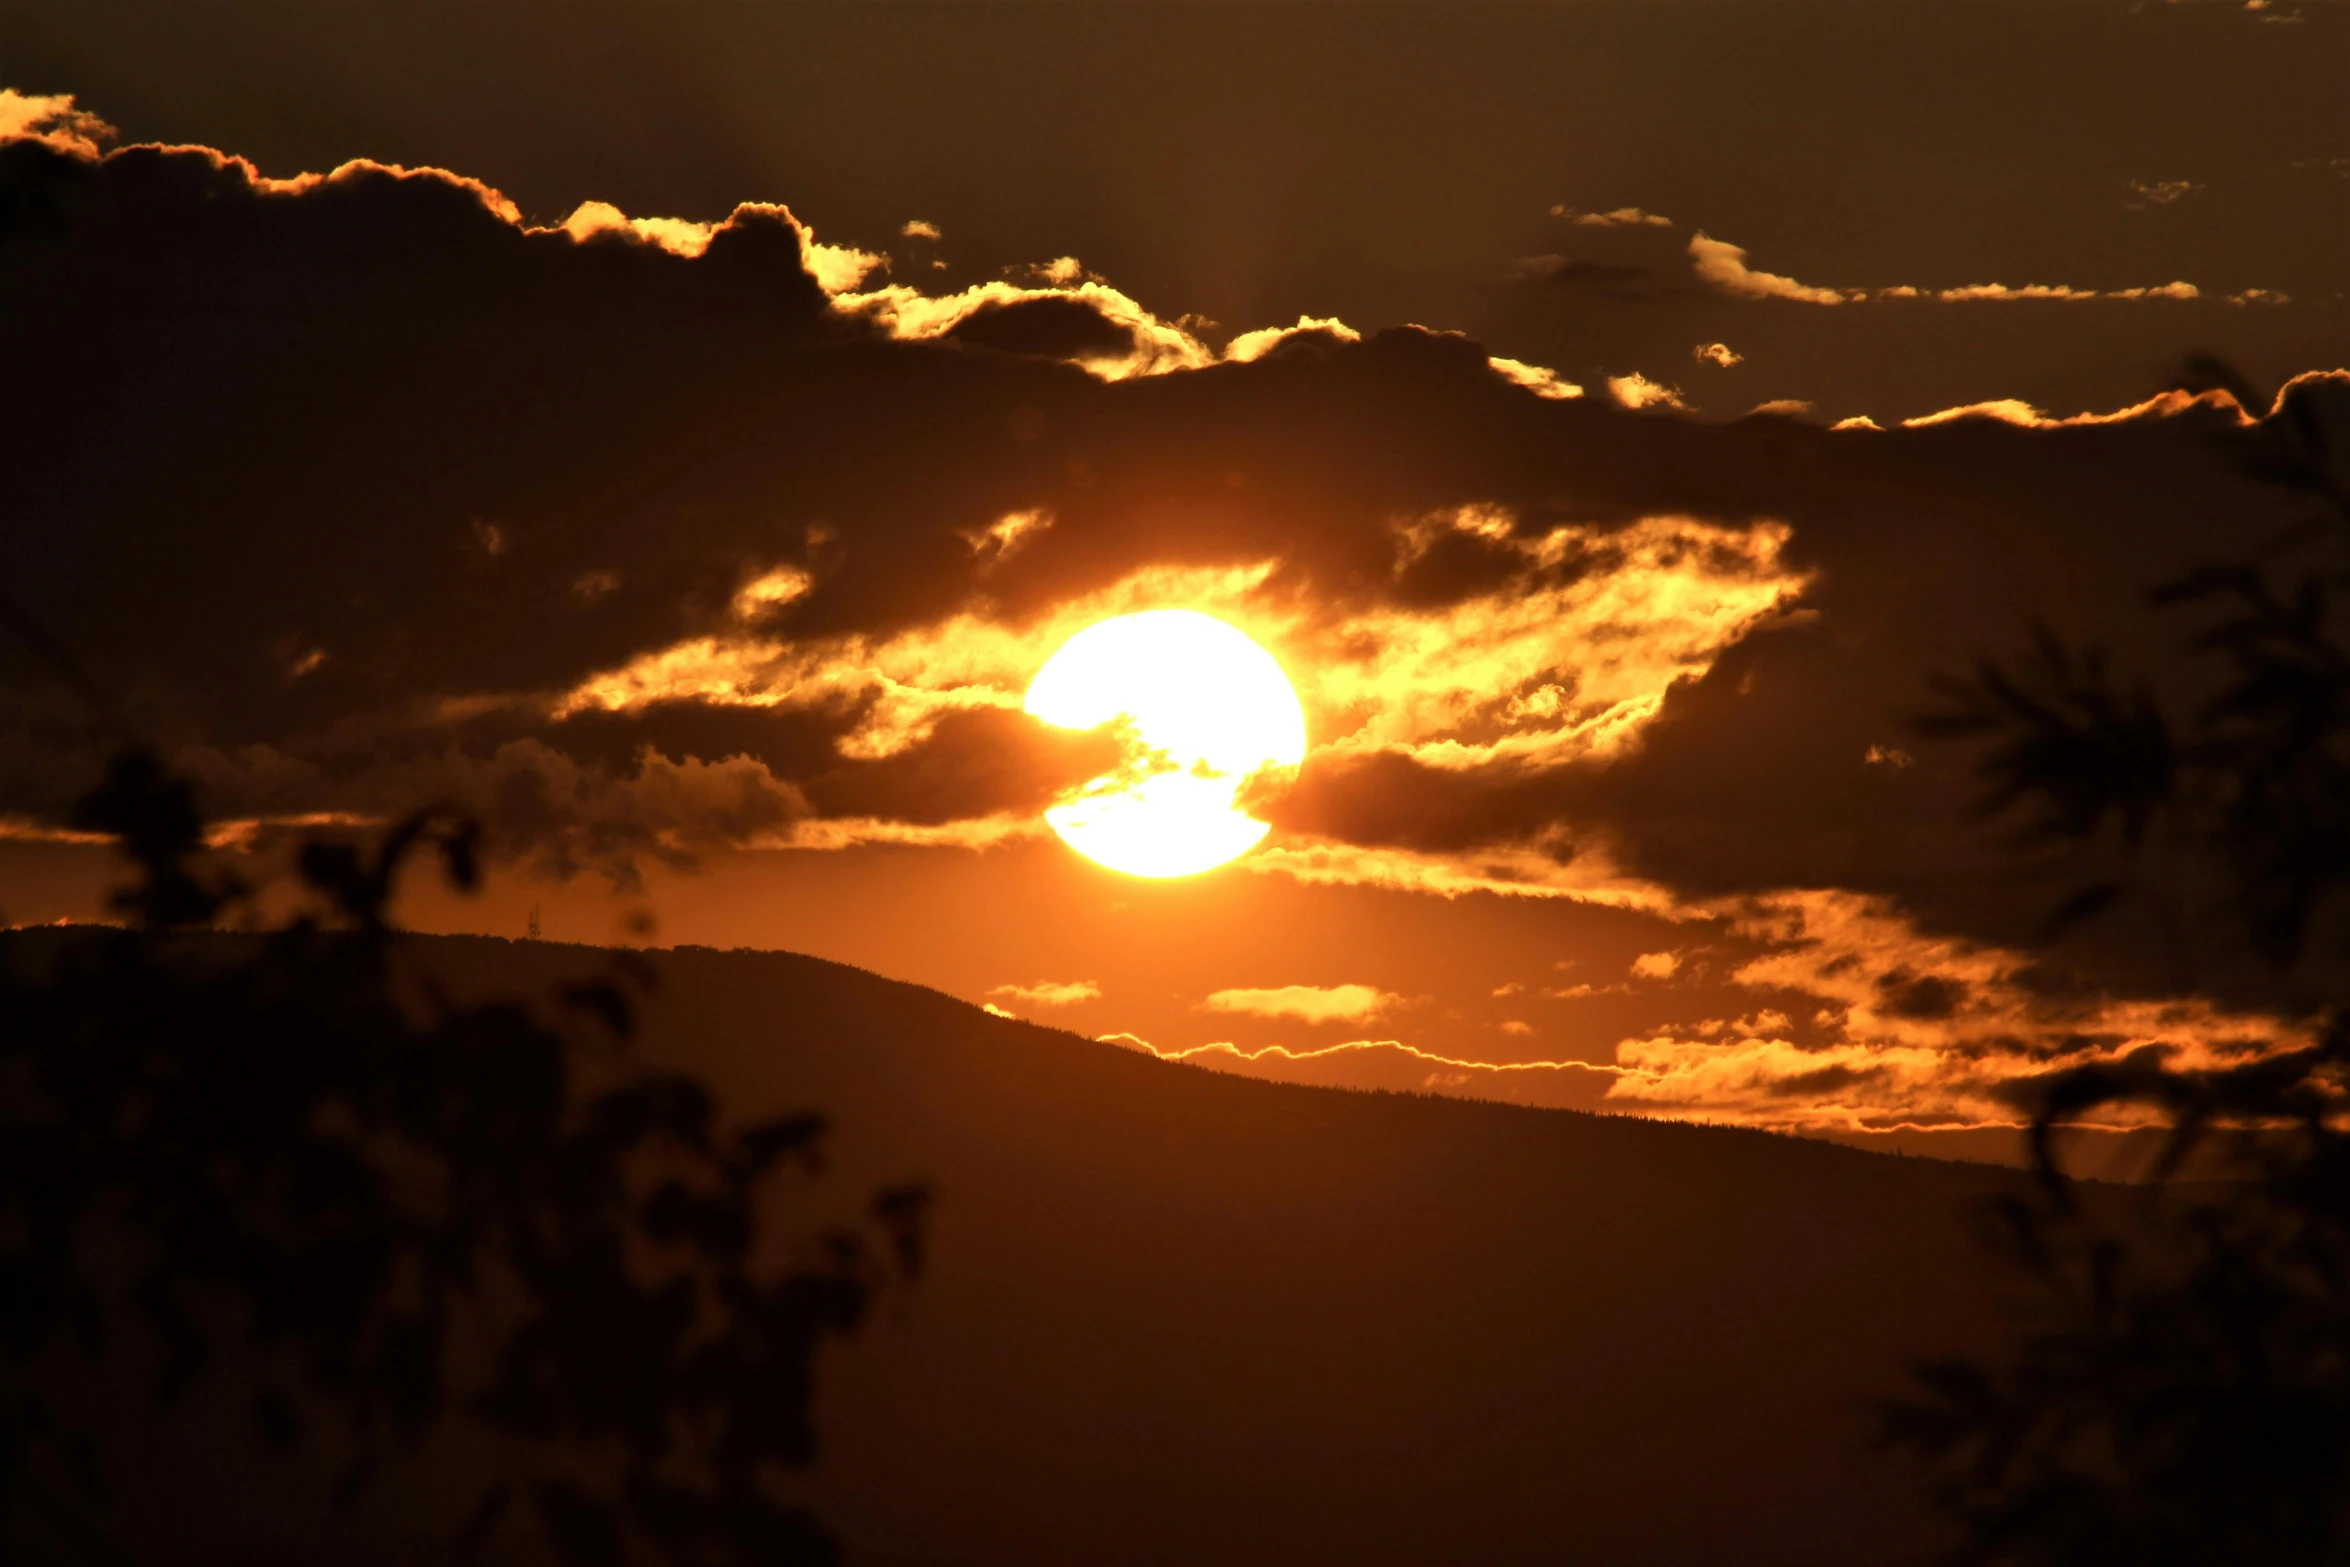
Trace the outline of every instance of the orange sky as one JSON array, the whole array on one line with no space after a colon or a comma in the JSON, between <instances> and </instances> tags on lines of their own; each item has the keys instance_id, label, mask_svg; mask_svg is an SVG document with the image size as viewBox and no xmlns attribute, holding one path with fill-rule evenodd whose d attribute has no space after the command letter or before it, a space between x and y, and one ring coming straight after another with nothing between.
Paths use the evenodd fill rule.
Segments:
<instances>
[{"instance_id":1,"label":"orange sky","mask_svg":"<svg viewBox=\"0 0 2350 1567\"><path fill-rule=\"evenodd\" d=\"M2153 659L2164 644L2136 606L2144 584L2207 545L2214 516L2257 523L2279 503L2230 464L2269 409L2177 394L2051 418L2018 398L1831 421L1799 398L1724 422L1634 367L1584 380L1454 334L1375 320L1223 325L1165 311L1069 257L974 281L926 275L937 226L910 222L886 249L831 243L785 206L753 203L722 219L648 218L596 200L544 222L481 181L366 162L295 180L199 147L128 147L70 98L1 95L0 173L48 227L0 243L0 286L52 303L5 392L32 520L9 538L9 578L96 680L265 854L295 820L350 826L450 798L486 817L500 864L482 900L415 895L416 924L519 935L534 905L552 938L792 947L927 983L1018 1015L1235 1071L1852 1133L2000 1127L2034 1072L2158 1044L2196 1060L2267 1048L2280 1034L2224 970L2187 992L2126 928L2054 959L2022 955L2057 872L2022 872L1963 822L1968 757L1915 736L1928 682L2050 614ZM1261 803L1274 835L1237 866L1164 884L1103 871L1052 839L1039 813L1107 765L1114 741L1055 733L1018 710L1033 673L1068 635L1109 615L1162 606L1209 611L1278 656L1305 705L1310 751L1295 788ZM107 742L47 673L11 648L0 789L0 912L27 921L97 913L104 850L73 840L69 802ZM1800 279L1642 208L1559 208L1559 225L1670 240L1689 287L1772 311L2284 309L2260 292L2120 284L2085 294ZM1743 362L1726 342L1698 340L1683 381ZM2338 407L2350 376L2312 374L2288 395Z\"/></svg>"}]
</instances>

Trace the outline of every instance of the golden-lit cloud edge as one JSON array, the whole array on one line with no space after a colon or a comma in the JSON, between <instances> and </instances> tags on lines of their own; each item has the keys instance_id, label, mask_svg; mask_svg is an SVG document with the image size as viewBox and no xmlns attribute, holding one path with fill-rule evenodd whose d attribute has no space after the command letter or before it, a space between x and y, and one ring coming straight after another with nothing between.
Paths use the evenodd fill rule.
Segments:
<instances>
[{"instance_id":1,"label":"golden-lit cloud edge","mask_svg":"<svg viewBox=\"0 0 2350 1567\"><path fill-rule=\"evenodd\" d=\"M973 609L884 638L848 635L797 640L753 631L695 638L644 656L547 700L551 716L630 712L665 703L861 711L861 722L838 743L843 757L869 760L895 756L924 741L948 713L1018 709L1033 674L1069 636L1101 621L1147 608L1192 607L1234 625L1275 654L1299 690L1313 742L1307 761L1382 751L1450 771L1494 765L1547 766L1614 754L1630 744L1674 683L1702 673L1719 651L1798 600L1806 578L1781 563L1789 530L1772 521L1734 529L1683 518L1647 518L1614 530L1560 525L1533 532L1505 508L1469 506L1394 522L1391 542L1398 575L1450 540L1473 544L1511 572L1494 591L1421 612L1388 605L1331 608L1306 605L1277 591L1275 559L1218 567L1148 567L1023 622ZM1343 877L1345 860L1300 843L1269 864L1299 866L1305 880ZM811 580L799 572L769 591L767 577L752 584L765 602L796 597ZM989 539L1050 527L1050 517L1022 513L989 531ZM1364 870L1364 881L1427 880L1429 868Z\"/></svg>"},{"instance_id":2,"label":"golden-lit cloud edge","mask_svg":"<svg viewBox=\"0 0 2350 1567\"><path fill-rule=\"evenodd\" d=\"M1696 278L1718 292L1735 297L1828 306L1863 303L1932 301L1947 304L2129 302L2211 302L2240 307L2291 304L2289 294L2254 286L2232 294L2211 294L2182 279L2160 284L2101 289L2034 283L2013 286L1998 282L1932 287L1901 285L1874 287L1822 287L1750 266L1745 249L1697 231L1686 247Z\"/></svg>"},{"instance_id":3,"label":"golden-lit cloud edge","mask_svg":"<svg viewBox=\"0 0 2350 1567\"><path fill-rule=\"evenodd\" d=\"M782 220L799 235L804 263L840 316L857 319L902 341L939 340L983 312L1036 301L1067 301L1086 309L1125 335L1125 351L1079 352L1069 361L1106 380L1194 371L1222 363L1247 363L1300 336L1359 343L1362 334L1339 319L1302 316L1291 326L1243 330L1217 351L1184 320L1167 321L1069 256L1024 271L1024 280L995 279L940 296L886 277L892 265L886 254L820 241L810 225L779 203L742 203L720 223L628 214L609 202L587 199L558 224L532 227L509 198L482 181L439 168L354 159L326 172L272 178L241 157L198 146L135 144L157 150L199 155L240 171L255 191L288 197L373 176L442 182L469 192L490 212L528 234L564 233L578 243L623 239L689 258L703 255L718 232L750 217ZM1949 286L1823 287L1751 266L1743 248L1697 230L1686 246L1694 274L1704 285L1734 297L1825 305L1930 300L1946 303L2204 301L2240 306L2290 304L2289 295L2262 287L2215 295L2185 281L2109 289L1995 282ZM31 138L86 162L105 157L118 138L113 127L66 95L29 95L0 87L0 141ZM1999 418L2014 423L2108 422L2172 412L2147 406L2053 421L2021 402L2002 399L1903 420L1912 428L1969 417ZM1690 410L1682 390L1632 370L1606 380L1610 397L1625 409ZM1495 355L1488 362L1497 376L1544 399L1565 400L1583 397L1584 388L1544 366ZM1552 215L1591 228L1673 228L1671 220L1633 206L1591 213L1560 205ZM1719 345L1699 345L1698 356L1724 366L1740 359ZM936 243L936 226L912 220L903 236ZM1756 411L1799 413L1798 402L1778 399ZM1839 421L1838 429L1877 429L1865 415Z\"/></svg>"},{"instance_id":4,"label":"golden-lit cloud edge","mask_svg":"<svg viewBox=\"0 0 2350 1567\"><path fill-rule=\"evenodd\" d=\"M2150 1000L2097 995L2050 998L2031 987L2031 961L2017 953L1924 934L1886 903L1835 890L1797 890L1725 905L1652 907L1652 911L1768 941L1769 950L1736 966L1726 983L1755 998L1749 1011L1623 1037L1606 1059L1479 1060L1427 1049L1400 1035L1307 1046L1275 1043L1248 1049L1228 1041L1165 1049L1129 1032L1098 1037L1169 1060L1273 1081L1447 1095L1535 1106L1663 1116L1803 1134L1936 1133L2014 1129L2028 1122L2031 1090L2055 1070L2157 1060L2187 1071L2238 1065L2309 1043L2305 1031L2272 1018L2231 1012L2197 998ZM1251 1005L1221 1009L1310 1023L1363 1020L1383 1009L1365 1007L1361 1017ZM1634 974L1668 987L1681 964L1670 954L1646 954L1633 965ZM2076 1124L2122 1133L2155 1123L2143 1114L2108 1112ZM1545 991L1556 998L1624 989L1587 986ZM1515 1021L1499 1025L1505 1033L1528 1039L1539 1031Z\"/></svg>"}]
</instances>

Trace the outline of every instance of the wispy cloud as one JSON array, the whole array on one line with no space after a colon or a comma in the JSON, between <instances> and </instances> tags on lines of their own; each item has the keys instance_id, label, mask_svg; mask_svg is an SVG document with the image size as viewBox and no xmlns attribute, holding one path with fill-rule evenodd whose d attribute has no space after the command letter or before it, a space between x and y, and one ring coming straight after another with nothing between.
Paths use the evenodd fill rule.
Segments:
<instances>
[{"instance_id":1,"label":"wispy cloud","mask_svg":"<svg viewBox=\"0 0 2350 1567\"><path fill-rule=\"evenodd\" d=\"M1006 321L1018 313L1088 313L1109 329L1089 336L1076 352L1065 355L1100 377L1115 380L1201 368L1216 361L1217 355L1181 324L1164 321L1126 293L1086 275L1074 258L1064 257L1028 271L1028 284L995 279L945 296L931 296L908 284L892 283L863 293L837 290L839 311L865 320L896 339L915 342L969 339L982 321ZM1045 357L1060 357L1049 344L1038 349Z\"/></svg>"},{"instance_id":2,"label":"wispy cloud","mask_svg":"<svg viewBox=\"0 0 2350 1567\"><path fill-rule=\"evenodd\" d=\"M2174 389L2124 409L2104 413L2088 412L2062 417L2049 416L2030 403L2017 399L2000 399L1963 405L1903 420L1903 428L1923 429L1967 421L1991 421L2027 429L2081 428L2131 423L2143 420L2173 418L2198 410L2246 421L2253 417L2225 390L2194 393Z\"/></svg>"},{"instance_id":3,"label":"wispy cloud","mask_svg":"<svg viewBox=\"0 0 2350 1567\"><path fill-rule=\"evenodd\" d=\"M2199 999L2147 999L2052 992L2023 954L1923 933L1888 903L1847 893L1806 890L1755 901L1741 917L1750 933L1771 938L1770 952L1739 967L1731 982L1775 1003L1746 1017L1666 1030L1618 1044L1609 1101L1792 1129L2005 1126L2021 1119L2031 1086L2052 1070L2140 1059L2199 1069L2247 1061L2300 1042L2297 1032L2274 1019L2230 1013ZM1798 1022L1787 1004L1798 997L1811 1012Z\"/></svg>"},{"instance_id":4,"label":"wispy cloud","mask_svg":"<svg viewBox=\"0 0 2350 1567\"><path fill-rule=\"evenodd\" d=\"M1563 379L1554 370L1501 356L1494 356L1487 360L1492 369L1506 380L1547 400L1562 401L1580 398L1584 395L1584 387Z\"/></svg>"},{"instance_id":5,"label":"wispy cloud","mask_svg":"<svg viewBox=\"0 0 2350 1567\"><path fill-rule=\"evenodd\" d=\"M2272 1019L2231 1013L2197 999L2148 1000L2053 992L2021 953L1923 933L1889 904L1845 892L1803 891L1679 911L1694 922L1720 921L1766 948L1728 973L1726 984L1757 999L1749 1008L1624 1037L1603 1059L1497 1063L1431 1050L1401 1038L1361 1039L1308 1050L1276 1045L1252 1050L1226 1041L1165 1050L1129 1033L1114 1041L1171 1060L1277 1081L1442 1094L1534 1105L1701 1118L1789 1131L1870 1133L2014 1128L2027 1119L2030 1093L2048 1073L2081 1065L2161 1058L2188 1069L2240 1063L2305 1042L2293 1029ZM1649 989L1688 980L1689 965L1676 953L1650 953L1631 964ZM1642 986L1541 991L1546 998L1638 994ZM1538 1033L1524 1018L1508 1018L1491 1026L1518 1040ZM1535 995L1523 986L1504 985L1494 999ZM2095 1123L2110 1131L2135 1124L2121 1115ZM1282 997L1311 987L1245 994Z\"/></svg>"},{"instance_id":6,"label":"wispy cloud","mask_svg":"<svg viewBox=\"0 0 2350 1567\"><path fill-rule=\"evenodd\" d=\"M2186 179L2154 180L2131 179L2124 183L2124 206L2133 210L2144 210L2154 207L2173 205L2191 195L2201 192L2205 187L2200 183Z\"/></svg>"},{"instance_id":7,"label":"wispy cloud","mask_svg":"<svg viewBox=\"0 0 2350 1567\"><path fill-rule=\"evenodd\" d=\"M1566 205L1555 205L1550 209L1552 216L1568 220L1579 226L1598 228L1625 227L1672 227L1672 220L1661 215L1647 212L1634 205L1603 211L1579 211Z\"/></svg>"},{"instance_id":8,"label":"wispy cloud","mask_svg":"<svg viewBox=\"0 0 2350 1567\"><path fill-rule=\"evenodd\" d=\"M1836 305L1861 296L1858 291L1810 286L1785 276L1749 267L1744 248L1711 238L1701 231L1693 235L1687 247L1698 278L1723 292L1740 297L1760 299L1776 298L1821 305Z\"/></svg>"},{"instance_id":9,"label":"wispy cloud","mask_svg":"<svg viewBox=\"0 0 2350 1567\"><path fill-rule=\"evenodd\" d=\"M995 987L988 992L989 996L1003 997L1018 1003L1032 1006L1061 1007L1098 999L1102 996L1101 986L1091 981L1052 982L1047 981L1029 985L1007 984Z\"/></svg>"},{"instance_id":10,"label":"wispy cloud","mask_svg":"<svg viewBox=\"0 0 2350 1567\"><path fill-rule=\"evenodd\" d=\"M1932 301L1950 303L2210 301L2238 306L2288 304L2291 297L2278 291L2256 287L2225 295L2210 295L2186 281L2102 289L2060 284L1990 282L1933 288L1904 284L1872 288L1815 286L1749 266L1745 249L1711 238L1701 231L1693 236L1687 248L1699 280L1723 293L1748 299L1780 299L1822 306L1866 302Z\"/></svg>"},{"instance_id":11,"label":"wispy cloud","mask_svg":"<svg viewBox=\"0 0 2350 1567\"><path fill-rule=\"evenodd\" d=\"M1259 989L1237 988L1215 991L1201 1003L1206 1010L1275 1018L1288 1018L1310 1023L1366 1021L1398 1004L1398 997L1366 984L1348 984L1326 987L1298 985Z\"/></svg>"}]
</instances>

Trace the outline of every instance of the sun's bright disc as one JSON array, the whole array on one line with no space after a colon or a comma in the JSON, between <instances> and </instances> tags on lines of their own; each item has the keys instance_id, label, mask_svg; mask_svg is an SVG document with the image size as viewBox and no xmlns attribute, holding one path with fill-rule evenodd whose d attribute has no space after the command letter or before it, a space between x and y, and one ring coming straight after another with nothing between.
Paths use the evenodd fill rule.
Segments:
<instances>
[{"instance_id":1,"label":"sun's bright disc","mask_svg":"<svg viewBox=\"0 0 2350 1567\"><path fill-rule=\"evenodd\" d=\"M1304 715L1295 692L1275 658L1243 633L1216 618L1191 610L1154 610L1105 620L1071 637L1043 666L1026 694L1025 709L1047 723L1087 730L1125 718L1146 755L1087 784L1077 798L1047 810L1046 820L1070 846L1107 867L1141 876L1172 877L1204 871L1236 858L1260 842L1270 828L1237 808L1237 793L1253 773L1301 764L1306 746Z\"/></svg>"}]
</instances>

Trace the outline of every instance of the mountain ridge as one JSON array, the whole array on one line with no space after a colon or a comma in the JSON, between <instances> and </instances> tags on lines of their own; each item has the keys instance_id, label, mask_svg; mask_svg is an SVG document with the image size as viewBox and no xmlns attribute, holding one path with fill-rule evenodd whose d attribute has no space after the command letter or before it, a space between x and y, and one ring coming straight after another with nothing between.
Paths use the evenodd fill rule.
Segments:
<instances>
[{"instance_id":1,"label":"mountain ridge","mask_svg":"<svg viewBox=\"0 0 2350 1567\"><path fill-rule=\"evenodd\" d=\"M1903 1476L1866 1450L1871 1400L1898 1392L1907 1361L1980 1341L1992 1304L1965 1214L2004 1177L1979 1165L1882 1154L1766 1132L1451 1098L1272 1083L1187 1066L982 1009L925 987L805 955L686 947L644 954L658 979L642 1012L647 1058L703 1072L745 1114L815 1107L833 1120L836 1191L919 1175L937 1186L933 1268L902 1311L827 1367L814 1494L822 1511L869 1560L942 1563L1315 1562L1890 1563L1919 1556L1933 1535ZM435 966L529 969L528 946L442 948Z\"/></svg>"}]
</instances>

